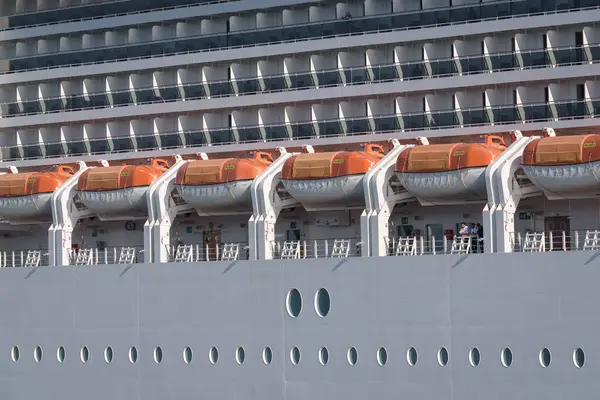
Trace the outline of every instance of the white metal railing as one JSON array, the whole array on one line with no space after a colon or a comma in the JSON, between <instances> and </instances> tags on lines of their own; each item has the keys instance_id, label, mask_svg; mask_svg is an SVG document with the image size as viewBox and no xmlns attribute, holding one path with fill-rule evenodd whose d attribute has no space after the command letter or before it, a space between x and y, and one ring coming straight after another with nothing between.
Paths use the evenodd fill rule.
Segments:
<instances>
[{"instance_id":1,"label":"white metal railing","mask_svg":"<svg viewBox=\"0 0 600 400\"><path fill-rule=\"evenodd\" d=\"M300 259L313 258L337 258L356 257L361 255L361 243L359 238L342 238L338 239L303 240L293 241L277 241L272 243L273 258L278 259L285 259L296 258Z\"/></svg>"},{"instance_id":2,"label":"white metal railing","mask_svg":"<svg viewBox=\"0 0 600 400\"><path fill-rule=\"evenodd\" d=\"M0 268L9 267L35 267L44 265L48 265L48 258L49 252L45 249L31 249L27 250L0 251Z\"/></svg>"},{"instance_id":3,"label":"white metal railing","mask_svg":"<svg viewBox=\"0 0 600 400\"><path fill-rule=\"evenodd\" d=\"M92 248L70 249L70 265L86 265L119 264L132 264L144 262L143 253L144 255L144 250L142 246L125 246L121 247Z\"/></svg>"},{"instance_id":4,"label":"white metal railing","mask_svg":"<svg viewBox=\"0 0 600 400\"><path fill-rule=\"evenodd\" d=\"M589 230L552 230L529 232L516 232L510 233L511 250L514 252L533 252L556 251L600 251L600 229L591 229Z\"/></svg>"},{"instance_id":5,"label":"white metal railing","mask_svg":"<svg viewBox=\"0 0 600 400\"><path fill-rule=\"evenodd\" d=\"M249 247L247 242L223 242L225 243L207 244L179 244L166 246L169 261L178 262L224 261L245 260L249 259Z\"/></svg>"}]
</instances>

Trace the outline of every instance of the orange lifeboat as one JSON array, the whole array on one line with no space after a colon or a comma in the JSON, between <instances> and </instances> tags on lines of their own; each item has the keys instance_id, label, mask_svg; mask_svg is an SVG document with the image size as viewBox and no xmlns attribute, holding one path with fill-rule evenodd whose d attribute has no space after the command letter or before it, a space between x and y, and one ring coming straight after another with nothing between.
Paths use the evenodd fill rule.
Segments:
<instances>
[{"instance_id":1,"label":"orange lifeboat","mask_svg":"<svg viewBox=\"0 0 600 400\"><path fill-rule=\"evenodd\" d=\"M38 172L8 173L0 176L0 215L9 220L19 221L28 220L38 221L41 220L51 220L52 213L50 200L55 190L73 175L74 171L72 167L68 166L60 166L53 172Z\"/></svg>"},{"instance_id":2,"label":"orange lifeboat","mask_svg":"<svg viewBox=\"0 0 600 400\"><path fill-rule=\"evenodd\" d=\"M600 135L596 134L568 136L549 136L530 142L526 147L523 153L522 160L523 169L532 183L541 188L550 199L571 199L593 197L600 195L600 187L598 179L600 175Z\"/></svg>"},{"instance_id":3,"label":"orange lifeboat","mask_svg":"<svg viewBox=\"0 0 600 400\"><path fill-rule=\"evenodd\" d=\"M129 214L135 211L146 212L147 208L147 202L146 195L148 187L170 167L167 161L159 159L148 160L148 165L127 165L93 168L84 171L78 179L77 191L81 201L92 212L99 215Z\"/></svg>"},{"instance_id":4,"label":"orange lifeboat","mask_svg":"<svg viewBox=\"0 0 600 400\"><path fill-rule=\"evenodd\" d=\"M228 212L246 210L252 208L252 201L250 188L253 180L273 162L272 156L268 152L251 152L247 158L234 158L199 160L191 161L181 166L177 174L176 181L177 188L182 198L190 205L196 209L206 211L224 210Z\"/></svg>"},{"instance_id":5,"label":"orange lifeboat","mask_svg":"<svg viewBox=\"0 0 600 400\"><path fill-rule=\"evenodd\" d=\"M396 166L396 172L401 184L424 204L442 203L450 199L458 199L468 201L481 201L487 199L485 179L485 170L506 148L505 142L501 137L493 136L481 136L479 142L473 143L458 143L427 145L412 147L403 151L398 158Z\"/></svg>"},{"instance_id":6,"label":"orange lifeboat","mask_svg":"<svg viewBox=\"0 0 600 400\"><path fill-rule=\"evenodd\" d=\"M306 153L293 156L285 162L282 172L282 180L288 193L301 203L308 210L313 210L335 206L343 206L364 205L364 199L363 178L365 173L384 156L384 151L382 146L374 144L362 144L357 151L344 151L317 153Z\"/></svg>"}]
</instances>

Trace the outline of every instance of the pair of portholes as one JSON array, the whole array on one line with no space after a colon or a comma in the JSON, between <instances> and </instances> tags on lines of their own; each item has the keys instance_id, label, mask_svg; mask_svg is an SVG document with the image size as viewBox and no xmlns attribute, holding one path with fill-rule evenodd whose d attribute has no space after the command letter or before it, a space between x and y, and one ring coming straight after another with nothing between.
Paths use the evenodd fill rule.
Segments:
<instances>
[{"instance_id":1,"label":"pair of portholes","mask_svg":"<svg viewBox=\"0 0 600 400\"><path fill-rule=\"evenodd\" d=\"M298 290L299 289L291 289L286 296L286 309L290 317L295 318L299 316L302 310L303 303L302 296ZM321 287L316 293L314 297L314 307L317 314L321 317L327 316L330 310L331 304L330 296L327 290Z\"/></svg>"}]
</instances>

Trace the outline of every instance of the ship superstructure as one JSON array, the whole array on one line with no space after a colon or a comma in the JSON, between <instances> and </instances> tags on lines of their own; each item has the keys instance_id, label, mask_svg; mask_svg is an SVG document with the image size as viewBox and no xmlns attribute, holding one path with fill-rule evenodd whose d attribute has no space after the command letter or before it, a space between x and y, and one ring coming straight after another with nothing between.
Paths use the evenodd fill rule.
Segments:
<instances>
[{"instance_id":1,"label":"ship superstructure","mask_svg":"<svg viewBox=\"0 0 600 400\"><path fill-rule=\"evenodd\" d=\"M11 288L37 286L49 310L76 292L104 325L71 308L69 321L49 322L36 306L24 306L36 322L19 322L0 338L0 347L27 330L63 337L70 323L98 339L97 331L110 332L115 348L99 340L88 348L84 335L63 345L35 343L39 336L24 334L36 365L53 356L43 353L50 345L61 365L75 348L84 365L102 348L105 367L116 359L150 368L169 360L170 344L182 347L184 365L192 362L194 346L182 346L183 331L195 331L211 368L226 356L236 368L254 356L263 366L285 362L284 378L240 375L228 369L228 383L208 370L200 380L216 398L397 398L399 387L415 398L567 397L566 392L531 389L553 380L525 374L536 384L500 387L506 377L487 385L495 394L463 385L471 369L441 379L446 383L430 386L431 369L419 377L378 375L383 369L364 370L357 375L339 368L367 363L343 332L356 332L371 349L370 366L380 368L399 359L416 371L421 349L433 351L429 340L440 332L448 342L431 357L437 368L449 365L450 342L464 350L469 369L488 359L488 341L513 340L515 356L529 341L502 327L514 323L545 338L543 328L574 320L595 319L573 291L561 266L575 260L578 278L593 280L586 266L596 262L583 251L600 251L600 134L596 117L600 106L600 0L264 0L210 1L188 0L4 0L0 6L0 267L48 267L0 269L0 292L27 305ZM164 376L151 369L126 381L161 382L164 394L145 388L119 390L113 398L189 397L189 380L162 382ZM119 321L114 326L101 306L111 295L77 289L76 280L112 282L115 298L128 305L111 309ZM594 355L574 338L567 357L572 368L594 370ZM168 318L188 309L187 295L203 314L222 323L214 330L191 314L188 324ZM301 329L302 290L313 292L317 319ZM263 328L284 342L235 345L239 331L260 337ZM422 342L399 350L374 342L392 337L387 334ZM510 368L513 358L510 342L497 349L499 369ZM334 371L327 378L302 369L304 357ZM549 368L554 335L547 346L537 342L540 368ZM517 297L500 305L485 296L500 296L495 283L509 285L509 290ZM23 344L10 344L10 367L23 365ZM335 301L349 316L356 303L359 330L339 317ZM518 264L552 269L551 278L516 270ZM498 307L498 321L491 322L476 306L480 303ZM127 330L125 341L160 339L165 345L124 344L119 335ZM218 303L222 290L246 305L242 313L226 299ZM315 353L308 356L288 340L309 341ZM92 396L111 397L92 376ZM326 334L330 350L315 339L320 328ZM399 327L385 315L399 315L408 327ZM508 258L512 260L510 277L499 272ZM512 371L531 373L533 366L516 364ZM154 291L165 281L164 305ZM277 314L259 314L256 305L272 311L277 301ZM559 370L572 383L584 378ZM228 312L242 322L218 319ZM479 262L493 272L473 271ZM23 398L11 390L2 399ZM513 320L502 306L521 314ZM349 348L336 354L334 342ZM406 306L415 303L426 317ZM562 251L555 259L543 252ZM47 380L39 388L59 386ZM264 327L249 320L263 318ZM53 282L55 293L43 285Z\"/></svg>"}]
</instances>

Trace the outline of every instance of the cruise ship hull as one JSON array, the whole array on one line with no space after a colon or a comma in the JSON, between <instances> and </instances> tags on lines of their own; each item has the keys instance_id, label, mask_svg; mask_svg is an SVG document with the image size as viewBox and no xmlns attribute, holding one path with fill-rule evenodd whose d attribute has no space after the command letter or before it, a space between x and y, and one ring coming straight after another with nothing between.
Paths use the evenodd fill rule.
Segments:
<instances>
[{"instance_id":1,"label":"cruise ship hull","mask_svg":"<svg viewBox=\"0 0 600 400\"><path fill-rule=\"evenodd\" d=\"M400 397L426 399L544 399L588 398L600 389L598 379L598 317L595 306L600 300L596 286L600 278L600 260L588 251L522 254L444 255L403 258L367 258L220 262L180 264L145 264L134 266L7 268L0 270L0 310L6 322L0 341L2 347L0 397L4 399L73 399L106 400L187 398L226 399L396 399ZM287 314L286 296L293 287L302 295L302 310L295 319ZM315 310L315 294L323 287L330 296L330 311L322 318ZM539 352L546 347L552 355L548 368L540 366ZM580 369L574 364L573 351L582 348L586 361ZM512 365L503 367L500 351L505 348L512 350ZM471 366L468 353L475 347L481 353L479 365ZM447 366L439 366L437 353L443 346L449 354ZM415 348L417 357L414 367L407 362L407 349ZM354 366L348 363L348 350L354 346L358 355ZM268 346L273 354L270 365L263 363L263 350ZM385 365L379 365L377 354L381 347L388 353ZM328 364L319 363L319 349L328 349ZM300 359L295 366L289 357L293 348L299 349ZM244 347L244 364L236 362L237 348ZM11 361L12 346L18 346L20 356L16 362ZM210 348L219 349L215 365L209 359ZM137 362L130 363L129 348L137 348ZM114 355L110 363L105 361L105 349L110 346ZM39 346L44 356L36 363L33 350ZM88 362L81 361L81 348L88 348ZM186 364L183 351L190 347L192 359ZM57 362L57 349L65 349L63 362ZM160 364L154 357L157 346L163 351Z\"/></svg>"}]
</instances>

